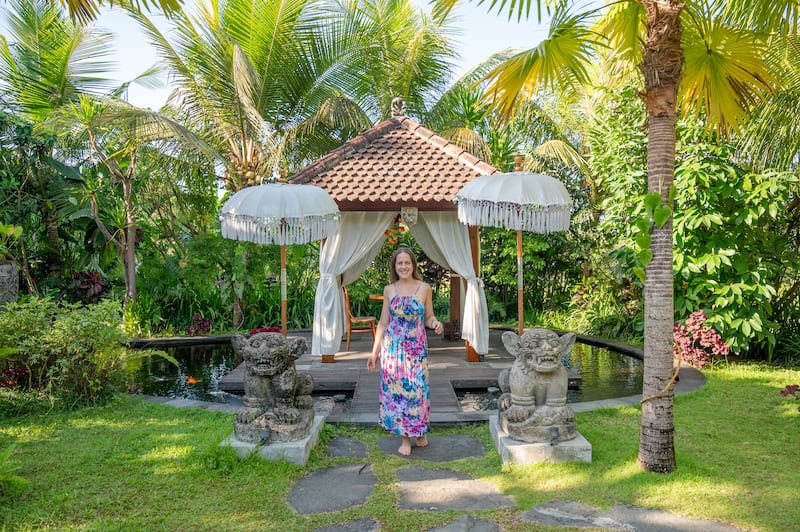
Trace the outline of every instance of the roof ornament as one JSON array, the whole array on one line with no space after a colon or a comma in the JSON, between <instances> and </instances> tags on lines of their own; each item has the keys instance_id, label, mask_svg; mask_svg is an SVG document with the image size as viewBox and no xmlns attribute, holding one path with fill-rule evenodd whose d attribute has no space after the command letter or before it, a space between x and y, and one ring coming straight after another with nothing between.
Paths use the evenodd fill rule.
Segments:
<instances>
[{"instance_id":1,"label":"roof ornament","mask_svg":"<svg viewBox=\"0 0 800 532\"><path fill-rule=\"evenodd\" d=\"M392 117L404 117L406 112L406 102L400 97L395 97L392 101L391 107Z\"/></svg>"}]
</instances>

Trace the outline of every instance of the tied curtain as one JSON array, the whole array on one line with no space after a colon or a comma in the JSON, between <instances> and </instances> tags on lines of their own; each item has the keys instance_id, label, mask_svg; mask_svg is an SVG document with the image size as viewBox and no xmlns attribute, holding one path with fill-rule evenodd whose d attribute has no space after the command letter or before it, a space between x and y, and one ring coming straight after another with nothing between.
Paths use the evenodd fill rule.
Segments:
<instances>
[{"instance_id":1,"label":"tied curtain","mask_svg":"<svg viewBox=\"0 0 800 532\"><path fill-rule=\"evenodd\" d=\"M341 214L338 232L328 237L320 254L320 275L315 298L314 322L312 336L312 355L333 354L339 351L345 327L345 317L342 287L354 282L369 265L380 249L385 238L384 231L389 227L397 212L347 212ZM420 247L431 260L457 273L466 284L466 295L461 298L462 336L481 355L488 353L488 312L482 280L477 276L473 266L467 226L458 221L456 211L441 212L419 212L419 222L409 227Z\"/></svg>"},{"instance_id":2,"label":"tied curtain","mask_svg":"<svg viewBox=\"0 0 800 532\"><path fill-rule=\"evenodd\" d=\"M419 213L419 222L411 228L414 237L426 255L439 264L457 273L467 285L465 297L460 298L462 302L461 315L462 322L461 333L462 339L467 340L479 355L488 354L489 325L487 305L482 281L476 274L473 264L470 248L468 227L458 221L456 211L428 211Z\"/></svg>"},{"instance_id":3,"label":"tied curtain","mask_svg":"<svg viewBox=\"0 0 800 532\"><path fill-rule=\"evenodd\" d=\"M383 233L393 220L395 212L347 212L340 215L338 232L328 237L320 253L320 279L316 290L312 342L312 355L333 354L339 351L344 330L344 303L342 288L358 278L379 251L385 237Z\"/></svg>"}]
</instances>

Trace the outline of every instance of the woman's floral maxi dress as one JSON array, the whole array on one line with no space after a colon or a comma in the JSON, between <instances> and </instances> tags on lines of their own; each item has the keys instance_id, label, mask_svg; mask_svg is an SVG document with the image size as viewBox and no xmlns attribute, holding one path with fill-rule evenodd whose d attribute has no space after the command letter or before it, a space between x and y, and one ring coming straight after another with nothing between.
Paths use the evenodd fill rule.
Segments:
<instances>
[{"instance_id":1,"label":"woman's floral maxi dress","mask_svg":"<svg viewBox=\"0 0 800 532\"><path fill-rule=\"evenodd\" d=\"M427 348L427 338L424 325L425 305L413 296L394 295L389 302L390 320L382 340L381 367L381 377L379 397L380 405L380 423L386 429L395 434L412 437L425 435L429 430L430 395L428 373Z\"/></svg>"}]
</instances>

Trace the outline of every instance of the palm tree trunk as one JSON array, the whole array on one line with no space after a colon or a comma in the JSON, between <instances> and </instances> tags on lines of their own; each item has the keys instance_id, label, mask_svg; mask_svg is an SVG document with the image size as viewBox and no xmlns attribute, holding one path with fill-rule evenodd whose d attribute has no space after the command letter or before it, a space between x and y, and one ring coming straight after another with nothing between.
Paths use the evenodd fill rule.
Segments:
<instances>
[{"instance_id":1,"label":"palm tree trunk","mask_svg":"<svg viewBox=\"0 0 800 532\"><path fill-rule=\"evenodd\" d=\"M123 256L121 257L123 262L126 291L126 304L135 301L137 296L136 269L136 258L135 254L137 225L135 212L132 197L132 189L131 176L132 172L127 172L122 180L123 192L123 196L126 212L126 217L125 240L123 246ZM135 153L131 158L131 167L135 166Z\"/></svg>"},{"instance_id":2,"label":"palm tree trunk","mask_svg":"<svg viewBox=\"0 0 800 532\"><path fill-rule=\"evenodd\" d=\"M662 228L653 225L651 249L653 257L646 270L645 305L644 380L638 463L644 470L665 473L673 471L676 467L674 446L673 341L674 301L673 291L672 222L671 217ZM661 194L662 205L669 205L669 191L674 178L676 135L676 101L683 59L683 52L680 41L681 34L680 15L683 5L673 1L645 1L644 5L648 16L647 37L641 69L645 79L645 92L644 97L649 119L648 140L648 192Z\"/></svg>"},{"instance_id":3,"label":"palm tree trunk","mask_svg":"<svg viewBox=\"0 0 800 532\"><path fill-rule=\"evenodd\" d=\"M58 230L58 216L55 210L47 206L48 200L42 208L42 213L44 218L46 231L46 259L48 277L56 279L60 276L61 270L60 245L61 243Z\"/></svg>"}]
</instances>

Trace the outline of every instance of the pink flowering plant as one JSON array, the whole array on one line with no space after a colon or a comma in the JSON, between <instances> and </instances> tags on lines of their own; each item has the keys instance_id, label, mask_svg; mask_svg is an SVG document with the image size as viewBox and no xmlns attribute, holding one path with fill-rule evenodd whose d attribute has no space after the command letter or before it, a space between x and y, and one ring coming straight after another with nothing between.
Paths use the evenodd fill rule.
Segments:
<instances>
[{"instance_id":1,"label":"pink flowering plant","mask_svg":"<svg viewBox=\"0 0 800 532\"><path fill-rule=\"evenodd\" d=\"M252 329L249 331L249 335L251 336L255 334L267 332L272 332L277 333L281 332L281 331L280 327L277 327L274 326L270 327L264 327Z\"/></svg>"},{"instance_id":2,"label":"pink flowering plant","mask_svg":"<svg viewBox=\"0 0 800 532\"><path fill-rule=\"evenodd\" d=\"M701 368L713 361L713 357L723 356L727 358L731 348L721 337L718 332L707 324L707 318L702 310L693 313L685 320L685 324L676 323L673 330L674 336L674 355L696 368Z\"/></svg>"},{"instance_id":3,"label":"pink flowering plant","mask_svg":"<svg viewBox=\"0 0 800 532\"><path fill-rule=\"evenodd\" d=\"M784 397L794 397L795 401L800 401L800 385L794 384L788 385L782 390L781 389L780 395ZM800 406L798 406L797 410L800 411Z\"/></svg>"}]
</instances>

